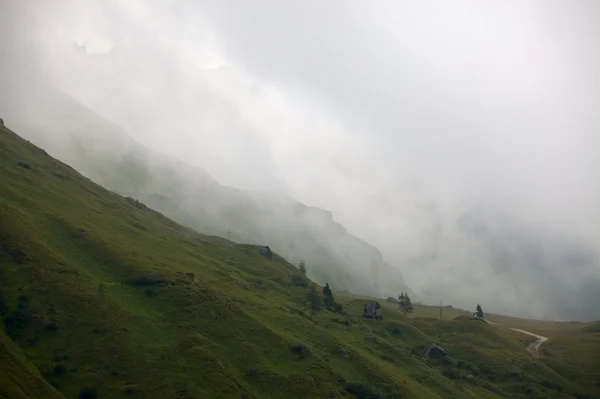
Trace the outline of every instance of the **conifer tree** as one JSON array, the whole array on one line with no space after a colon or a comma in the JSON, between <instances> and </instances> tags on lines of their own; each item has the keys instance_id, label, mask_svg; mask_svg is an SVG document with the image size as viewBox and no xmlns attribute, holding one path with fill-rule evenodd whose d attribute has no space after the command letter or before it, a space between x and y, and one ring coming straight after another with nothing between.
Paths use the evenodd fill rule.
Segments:
<instances>
[{"instance_id":1,"label":"conifer tree","mask_svg":"<svg viewBox=\"0 0 600 399\"><path fill-rule=\"evenodd\" d=\"M409 313L413 311L414 310L414 306L412 304L409 296L408 293L401 293L399 297L398 296L399 302L399 309L404 313Z\"/></svg>"},{"instance_id":2,"label":"conifer tree","mask_svg":"<svg viewBox=\"0 0 600 399\"><path fill-rule=\"evenodd\" d=\"M398 298L399 308L401 310L405 309L404 308L405 298L405 294L403 293L401 293Z\"/></svg>"},{"instance_id":3,"label":"conifer tree","mask_svg":"<svg viewBox=\"0 0 600 399\"><path fill-rule=\"evenodd\" d=\"M315 283L311 284L307 292L306 299L311 311L311 318L312 320L314 314L320 310L321 304L321 297L318 292Z\"/></svg>"},{"instance_id":4,"label":"conifer tree","mask_svg":"<svg viewBox=\"0 0 600 399\"><path fill-rule=\"evenodd\" d=\"M476 310L476 314L475 314L477 318L484 319L484 315L481 307L480 304L477 304Z\"/></svg>"},{"instance_id":5,"label":"conifer tree","mask_svg":"<svg viewBox=\"0 0 600 399\"><path fill-rule=\"evenodd\" d=\"M301 273L302 273L305 277L307 272L306 268L305 263L303 260L300 260L299 265L299 269Z\"/></svg>"},{"instance_id":6,"label":"conifer tree","mask_svg":"<svg viewBox=\"0 0 600 399\"><path fill-rule=\"evenodd\" d=\"M406 293L404 299L405 300L404 311L406 313L412 313L414 309L414 306L413 306L409 296L408 293Z\"/></svg>"},{"instance_id":7,"label":"conifer tree","mask_svg":"<svg viewBox=\"0 0 600 399\"><path fill-rule=\"evenodd\" d=\"M335 303L332 291L331 290L328 283L326 283L325 287L324 287L322 292L323 294L325 307L330 310L333 309L334 303Z\"/></svg>"}]
</instances>

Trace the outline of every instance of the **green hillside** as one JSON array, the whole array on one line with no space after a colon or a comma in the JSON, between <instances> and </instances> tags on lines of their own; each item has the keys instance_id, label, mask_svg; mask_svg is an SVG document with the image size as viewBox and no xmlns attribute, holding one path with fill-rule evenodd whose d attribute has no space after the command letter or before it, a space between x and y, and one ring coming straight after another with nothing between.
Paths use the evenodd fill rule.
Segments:
<instances>
[{"instance_id":1,"label":"green hillside","mask_svg":"<svg viewBox=\"0 0 600 399\"><path fill-rule=\"evenodd\" d=\"M545 357L535 361L525 349L526 338L498 325L491 325L470 319L466 313L449 309L441 326L433 308L418 307L411 317L402 316L393 303L382 302L384 321L369 320L359 317L368 298L335 294L345 311L337 313L322 309L312 320L304 300L307 290L297 269L275 254L270 261L258 254L259 247L234 243L184 228L138 202L107 191L8 130L0 126L0 309L3 318L0 351L0 398L60 398L51 385L68 398L454 398L537 397L560 398L600 396L599 334L597 326L578 324L558 347L550 347ZM451 357L438 361L421 356L425 347L436 341ZM552 338L559 344L560 331Z\"/></svg>"},{"instance_id":2,"label":"green hillside","mask_svg":"<svg viewBox=\"0 0 600 399\"><path fill-rule=\"evenodd\" d=\"M205 234L226 237L238 243L266 244L295 265L302 259L307 263L309 276L321 282L330 281L335 289L371 295L392 295L398 290L409 291L398 268L388 265L378 249L354 236L343 226L335 221L331 212L315 207L307 206L288 196L242 190L222 185L201 168L192 166L176 158L157 153L137 142L119 127L33 73L21 71L16 75L0 76L0 110L8 122L23 136L76 169L97 183L110 190L138 200L177 222Z\"/></svg>"},{"instance_id":3,"label":"green hillside","mask_svg":"<svg viewBox=\"0 0 600 399\"><path fill-rule=\"evenodd\" d=\"M41 376L37 368L30 363L16 347L14 343L0 329L0 397L5 398L21 398L34 399L38 398L59 399L64 397Z\"/></svg>"}]
</instances>

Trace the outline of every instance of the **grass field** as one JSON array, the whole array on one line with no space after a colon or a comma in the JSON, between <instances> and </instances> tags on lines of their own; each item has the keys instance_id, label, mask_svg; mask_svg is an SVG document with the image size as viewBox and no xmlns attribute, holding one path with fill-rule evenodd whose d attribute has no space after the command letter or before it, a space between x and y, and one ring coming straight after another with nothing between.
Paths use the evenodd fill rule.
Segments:
<instances>
[{"instance_id":1,"label":"grass field","mask_svg":"<svg viewBox=\"0 0 600 399\"><path fill-rule=\"evenodd\" d=\"M592 324L545 323L494 316L497 326L471 319L469 313L448 307L444 308L444 323L439 323L439 308L418 306L410 316L403 316L392 303L382 300L384 321L362 319L362 306L371 299L338 292L335 297L345 310L337 313L322 309L311 319L305 300L307 290L297 269L275 254L270 261L258 254L259 247L235 244L217 237L205 236L180 226L142 204L107 191L8 130L0 126L0 311L3 321L0 336L0 398L407 398L585 398L600 397L600 327ZM548 336L551 340L541 348L545 357L535 361L524 348L529 337L509 330L513 326ZM423 350L434 341L444 348L451 358L435 360L422 357Z\"/></svg>"}]
</instances>

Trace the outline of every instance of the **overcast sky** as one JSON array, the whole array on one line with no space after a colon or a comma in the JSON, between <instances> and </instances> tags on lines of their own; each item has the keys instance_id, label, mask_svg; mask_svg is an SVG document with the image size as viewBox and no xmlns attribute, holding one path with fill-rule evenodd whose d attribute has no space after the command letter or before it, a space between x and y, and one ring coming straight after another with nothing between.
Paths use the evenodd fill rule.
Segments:
<instances>
[{"instance_id":1,"label":"overcast sky","mask_svg":"<svg viewBox=\"0 0 600 399\"><path fill-rule=\"evenodd\" d=\"M418 256L444 224L462 212L479 205L535 228L560 231L600 250L600 2L593 0L488 0L352 1L268 1L22 0L0 0L4 28L3 49L15 47L42 55L39 61L60 86L102 115L119 124L139 142L203 168L223 184L258 190L284 191L307 204L326 208L355 234L380 247L391 259L402 259L402 254Z\"/></svg>"}]
</instances>

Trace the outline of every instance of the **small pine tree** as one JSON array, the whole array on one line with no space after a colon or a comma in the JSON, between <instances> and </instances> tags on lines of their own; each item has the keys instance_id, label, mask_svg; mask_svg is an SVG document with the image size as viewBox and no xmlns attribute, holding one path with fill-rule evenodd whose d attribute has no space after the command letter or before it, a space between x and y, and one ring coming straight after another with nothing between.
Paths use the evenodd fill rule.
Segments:
<instances>
[{"instance_id":1,"label":"small pine tree","mask_svg":"<svg viewBox=\"0 0 600 399\"><path fill-rule=\"evenodd\" d=\"M479 303L478 305L477 303L476 312L475 314L477 318L484 319L484 315L481 307Z\"/></svg>"},{"instance_id":2,"label":"small pine tree","mask_svg":"<svg viewBox=\"0 0 600 399\"><path fill-rule=\"evenodd\" d=\"M310 284L310 286L307 292L306 299L311 311L311 318L312 320L314 314L320 310L321 304L321 297L318 292L315 284Z\"/></svg>"},{"instance_id":3,"label":"small pine tree","mask_svg":"<svg viewBox=\"0 0 600 399\"><path fill-rule=\"evenodd\" d=\"M333 309L334 303L335 303L332 291L331 290L328 283L326 283L326 285L323 289L322 293L323 293L325 307L330 310Z\"/></svg>"},{"instance_id":4,"label":"small pine tree","mask_svg":"<svg viewBox=\"0 0 600 399\"><path fill-rule=\"evenodd\" d=\"M299 266L298 266L301 273L302 273L305 277L307 272L305 262L302 260L299 261Z\"/></svg>"},{"instance_id":5,"label":"small pine tree","mask_svg":"<svg viewBox=\"0 0 600 399\"><path fill-rule=\"evenodd\" d=\"M405 298L405 294L403 293L401 293L398 298L399 308L400 310L404 311Z\"/></svg>"},{"instance_id":6,"label":"small pine tree","mask_svg":"<svg viewBox=\"0 0 600 399\"><path fill-rule=\"evenodd\" d=\"M413 306L409 296L408 293L406 293L404 299L405 297L405 301L404 312L407 313L412 313L414 309L414 306Z\"/></svg>"}]
</instances>

